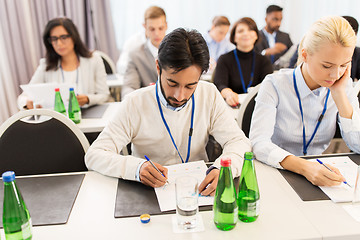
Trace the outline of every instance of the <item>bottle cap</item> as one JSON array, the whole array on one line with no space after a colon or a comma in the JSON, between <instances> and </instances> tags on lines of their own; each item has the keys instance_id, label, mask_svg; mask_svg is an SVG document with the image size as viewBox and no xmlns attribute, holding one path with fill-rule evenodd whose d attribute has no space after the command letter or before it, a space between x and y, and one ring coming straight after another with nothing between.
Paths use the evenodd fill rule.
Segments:
<instances>
[{"instance_id":1,"label":"bottle cap","mask_svg":"<svg viewBox=\"0 0 360 240\"><path fill-rule=\"evenodd\" d=\"M142 214L140 217L141 222L144 223L148 223L150 220L150 215L148 214Z\"/></svg>"},{"instance_id":2,"label":"bottle cap","mask_svg":"<svg viewBox=\"0 0 360 240\"><path fill-rule=\"evenodd\" d=\"M69 88L70 91L74 91L74 88L72 87Z\"/></svg>"},{"instance_id":3,"label":"bottle cap","mask_svg":"<svg viewBox=\"0 0 360 240\"><path fill-rule=\"evenodd\" d=\"M229 158L223 158L225 159L221 159L220 165L223 167L230 167L231 165L231 159Z\"/></svg>"},{"instance_id":4,"label":"bottle cap","mask_svg":"<svg viewBox=\"0 0 360 240\"><path fill-rule=\"evenodd\" d=\"M253 152L245 152L244 159L249 160L253 160L254 154L253 156Z\"/></svg>"},{"instance_id":5,"label":"bottle cap","mask_svg":"<svg viewBox=\"0 0 360 240\"><path fill-rule=\"evenodd\" d=\"M4 172L2 175L3 181L6 182L10 182L14 180L15 180L15 172L13 171L6 171L8 172Z\"/></svg>"},{"instance_id":6,"label":"bottle cap","mask_svg":"<svg viewBox=\"0 0 360 240\"><path fill-rule=\"evenodd\" d=\"M55 88L55 91L58 92L59 92L59 88Z\"/></svg>"}]
</instances>

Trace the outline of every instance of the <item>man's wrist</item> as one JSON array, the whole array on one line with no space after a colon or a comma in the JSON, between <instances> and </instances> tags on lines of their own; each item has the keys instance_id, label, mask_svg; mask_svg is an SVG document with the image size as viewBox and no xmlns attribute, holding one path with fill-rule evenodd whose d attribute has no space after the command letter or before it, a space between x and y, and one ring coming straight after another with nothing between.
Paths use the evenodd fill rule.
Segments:
<instances>
[{"instance_id":1,"label":"man's wrist","mask_svg":"<svg viewBox=\"0 0 360 240\"><path fill-rule=\"evenodd\" d=\"M219 169L215 166L213 165L209 167L206 172L206 175L208 175L212 170L217 169L217 170Z\"/></svg>"}]
</instances>

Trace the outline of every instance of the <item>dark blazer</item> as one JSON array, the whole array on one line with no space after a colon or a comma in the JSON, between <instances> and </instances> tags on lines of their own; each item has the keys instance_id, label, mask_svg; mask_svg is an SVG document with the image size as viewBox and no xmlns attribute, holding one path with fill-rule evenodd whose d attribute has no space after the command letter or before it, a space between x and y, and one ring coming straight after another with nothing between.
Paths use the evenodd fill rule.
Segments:
<instances>
[{"instance_id":1,"label":"dark blazer","mask_svg":"<svg viewBox=\"0 0 360 240\"><path fill-rule=\"evenodd\" d=\"M278 31L276 35L275 42L279 42L285 44L287 47L287 49L281 53L274 56L274 62L284 54L286 53L286 52L293 44L290 38L289 34L281 31ZM256 45L255 46L255 50L259 53L260 53L265 49L269 48L269 45L266 37L262 30L259 31L259 36L260 38Z\"/></svg>"},{"instance_id":2,"label":"dark blazer","mask_svg":"<svg viewBox=\"0 0 360 240\"><path fill-rule=\"evenodd\" d=\"M353 80L356 79L360 80L360 49L359 47L355 47L354 52L352 58L351 75L351 77Z\"/></svg>"}]
</instances>

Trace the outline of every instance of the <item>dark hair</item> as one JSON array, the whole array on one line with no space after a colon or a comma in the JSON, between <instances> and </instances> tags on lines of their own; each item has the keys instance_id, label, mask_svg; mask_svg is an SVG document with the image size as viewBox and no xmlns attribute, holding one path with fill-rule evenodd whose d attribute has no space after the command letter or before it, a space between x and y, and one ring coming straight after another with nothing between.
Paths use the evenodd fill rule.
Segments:
<instances>
[{"instance_id":1,"label":"dark hair","mask_svg":"<svg viewBox=\"0 0 360 240\"><path fill-rule=\"evenodd\" d=\"M249 28L251 30L255 31L257 35L257 39L254 44L255 45L258 41L260 36L259 35L258 27L253 19L248 17L245 17L240 19L236 22L235 22L231 30L230 35L230 42L236 45L235 41L234 41L236 29L239 24L246 24Z\"/></svg>"},{"instance_id":2,"label":"dark hair","mask_svg":"<svg viewBox=\"0 0 360 240\"><path fill-rule=\"evenodd\" d=\"M283 10L284 9L279 6L275 5L271 5L269 6L268 6L266 10L266 14L268 14L274 12L278 12Z\"/></svg>"},{"instance_id":3,"label":"dark hair","mask_svg":"<svg viewBox=\"0 0 360 240\"><path fill-rule=\"evenodd\" d=\"M189 67L193 65L198 65L201 69L202 73L207 71L209 67L209 51L206 43L203 37L198 31L194 30L186 30L182 28L177 28L170 33L165 36L161 43L159 47L158 54L158 61L160 69L166 69L170 68L174 70L174 74Z\"/></svg>"},{"instance_id":4,"label":"dark hair","mask_svg":"<svg viewBox=\"0 0 360 240\"><path fill-rule=\"evenodd\" d=\"M230 22L227 17L223 16L217 16L212 20L212 23L215 27L220 26L224 26L222 25L229 26L230 26Z\"/></svg>"},{"instance_id":5,"label":"dark hair","mask_svg":"<svg viewBox=\"0 0 360 240\"><path fill-rule=\"evenodd\" d=\"M46 48L46 71L52 70L56 70L58 67L58 63L61 58L61 56L56 53L52 45L49 41L50 33L53 28L59 26L63 26L70 36L74 43L74 49L76 54L82 57L88 58L92 56L92 54L89 50L81 40L78 30L70 18L56 18L49 21L46 26L43 35L43 42Z\"/></svg>"},{"instance_id":6,"label":"dark hair","mask_svg":"<svg viewBox=\"0 0 360 240\"><path fill-rule=\"evenodd\" d=\"M359 25L357 20L353 17L349 16L341 16L347 20L353 29L356 35L358 33L358 29Z\"/></svg>"}]
</instances>

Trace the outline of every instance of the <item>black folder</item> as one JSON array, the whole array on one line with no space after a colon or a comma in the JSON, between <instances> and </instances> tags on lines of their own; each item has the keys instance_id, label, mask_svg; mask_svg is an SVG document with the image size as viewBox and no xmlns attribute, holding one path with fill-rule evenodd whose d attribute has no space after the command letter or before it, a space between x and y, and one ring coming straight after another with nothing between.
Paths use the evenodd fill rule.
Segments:
<instances>
[{"instance_id":1,"label":"black folder","mask_svg":"<svg viewBox=\"0 0 360 240\"><path fill-rule=\"evenodd\" d=\"M315 186L307 180L304 176L285 170L279 170L279 171L298 195L303 201L329 200L331 199L317 186ZM358 165L360 165L360 155L356 154L345 154L341 155L329 156L324 155L304 157L301 158L309 159L331 157L348 156L352 161Z\"/></svg>"},{"instance_id":2,"label":"black folder","mask_svg":"<svg viewBox=\"0 0 360 240\"><path fill-rule=\"evenodd\" d=\"M78 174L76 175L67 175L53 176L33 177L17 178L16 181L18 187L23 197L31 217L33 226L64 224L67 222L74 203L83 180L85 174ZM3 184L0 184L0 203L3 202ZM0 204L0 212L2 217L3 205ZM0 218L0 223L2 228L2 218Z\"/></svg>"}]
</instances>

